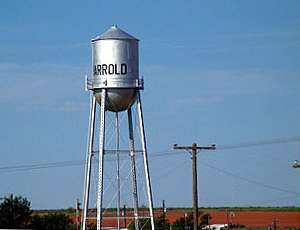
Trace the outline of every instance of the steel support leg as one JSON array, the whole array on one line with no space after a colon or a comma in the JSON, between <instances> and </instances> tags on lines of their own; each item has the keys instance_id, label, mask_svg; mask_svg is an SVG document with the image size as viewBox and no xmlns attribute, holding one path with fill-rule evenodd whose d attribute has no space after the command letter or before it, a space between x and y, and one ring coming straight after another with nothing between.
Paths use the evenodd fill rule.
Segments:
<instances>
[{"instance_id":1,"label":"steel support leg","mask_svg":"<svg viewBox=\"0 0 300 230\"><path fill-rule=\"evenodd\" d=\"M90 99L90 109L89 122L89 126L87 142L87 149L85 167L84 187L83 202L83 211L81 219L82 229L82 230L86 230L87 228L87 219L89 204L90 181L90 180L92 165L93 148L94 136L95 120L96 106L96 102L95 98L92 93Z\"/></svg>"},{"instance_id":2,"label":"steel support leg","mask_svg":"<svg viewBox=\"0 0 300 230\"><path fill-rule=\"evenodd\" d=\"M117 193L117 229L120 230L120 209L121 197L121 193L120 188L121 190L120 175L120 157L119 152L120 146L119 142L120 136L120 130L119 119L118 112L116 112L116 128L115 126L116 132L116 149L117 165L116 163L117 169L117 185L118 189Z\"/></svg>"},{"instance_id":3,"label":"steel support leg","mask_svg":"<svg viewBox=\"0 0 300 230\"><path fill-rule=\"evenodd\" d=\"M143 158L144 166L146 181L147 189L148 201L149 211L151 222L151 229L154 230L155 228L154 223L153 206L153 202L151 184L149 170L147 153L147 149L146 142L144 125L142 108L140 92L138 90L137 95L137 106L139 119L140 127L141 142L142 144Z\"/></svg>"},{"instance_id":4,"label":"steel support leg","mask_svg":"<svg viewBox=\"0 0 300 230\"><path fill-rule=\"evenodd\" d=\"M100 123L99 144L99 167L98 180L99 178L98 184L97 205L97 230L101 230L102 226L102 215L103 195L103 182L104 162L104 157L105 137L105 111L106 93L106 89L102 89L101 94L101 102Z\"/></svg>"},{"instance_id":5,"label":"steel support leg","mask_svg":"<svg viewBox=\"0 0 300 230\"><path fill-rule=\"evenodd\" d=\"M138 206L138 196L137 189L136 170L135 156L134 137L133 131L132 116L132 112L130 107L128 110L128 116L129 136L129 147L131 159L131 168L132 182L133 202L134 211L135 223L135 230L139 230L139 225Z\"/></svg>"}]
</instances>

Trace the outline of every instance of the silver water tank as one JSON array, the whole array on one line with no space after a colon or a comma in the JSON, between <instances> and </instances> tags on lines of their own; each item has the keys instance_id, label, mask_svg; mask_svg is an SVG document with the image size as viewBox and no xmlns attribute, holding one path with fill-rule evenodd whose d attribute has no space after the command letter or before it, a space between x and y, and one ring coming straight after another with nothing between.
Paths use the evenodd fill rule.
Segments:
<instances>
[{"instance_id":1,"label":"silver water tank","mask_svg":"<svg viewBox=\"0 0 300 230\"><path fill-rule=\"evenodd\" d=\"M134 102L135 102L137 90L143 88L143 82L139 78L139 66L138 43L138 39L123 31L114 25L108 30L94 39L92 41L93 78L91 80L91 87L98 103L101 101L101 93L102 89L107 89L107 97L106 108L110 111L117 112L125 110L131 107Z\"/></svg>"}]
</instances>

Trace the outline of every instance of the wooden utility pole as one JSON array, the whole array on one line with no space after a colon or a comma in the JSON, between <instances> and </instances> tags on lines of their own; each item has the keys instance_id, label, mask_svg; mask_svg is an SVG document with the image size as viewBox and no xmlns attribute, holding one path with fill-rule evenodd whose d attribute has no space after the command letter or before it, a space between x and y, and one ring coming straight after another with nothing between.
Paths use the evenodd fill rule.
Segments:
<instances>
[{"instance_id":1,"label":"wooden utility pole","mask_svg":"<svg viewBox=\"0 0 300 230\"><path fill-rule=\"evenodd\" d=\"M176 144L174 145L174 149L177 150L185 150L192 154L192 168L193 188L193 229L196 230L198 229L198 194L197 175L197 152L203 150L215 150L216 148L216 146L215 145L207 146L197 146L197 144L195 143L191 145L193 146L179 146Z\"/></svg>"},{"instance_id":2,"label":"wooden utility pole","mask_svg":"<svg viewBox=\"0 0 300 230\"><path fill-rule=\"evenodd\" d=\"M162 202L162 209L163 223L163 230L165 230L166 218L165 202L165 201L164 199Z\"/></svg>"},{"instance_id":3,"label":"wooden utility pole","mask_svg":"<svg viewBox=\"0 0 300 230\"><path fill-rule=\"evenodd\" d=\"M76 229L79 230L80 230L80 207L81 203L80 203L79 199L76 199Z\"/></svg>"},{"instance_id":4,"label":"wooden utility pole","mask_svg":"<svg viewBox=\"0 0 300 230\"><path fill-rule=\"evenodd\" d=\"M277 220L275 218L273 221L273 230L277 230Z\"/></svg>"},{"instance_id":5,"label":"wooden utility pole","mask_svg":"<svg viewBox=\"0 0 300 230\"><path fill-rule=\"evenodd\" d=\"M126 219L127 218L126 213L126 205L124 205L123 208L123 212L124 224L124 228L127 228L127 224Z\"/></svg>"}]
</instances>

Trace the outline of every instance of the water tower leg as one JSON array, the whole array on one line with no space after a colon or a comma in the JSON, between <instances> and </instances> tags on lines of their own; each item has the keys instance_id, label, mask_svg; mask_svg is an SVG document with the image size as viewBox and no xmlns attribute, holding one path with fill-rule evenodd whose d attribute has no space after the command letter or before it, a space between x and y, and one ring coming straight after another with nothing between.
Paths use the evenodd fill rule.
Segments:
<instances>
[{"instance_id":1,"label":"water tower leg","mask_svg":"<svg viewBox=\"0 0 300 230\"><path fill-rule=\"evenodd\" d=\"M134 211L135 225L135 230L139 230L139 225L138 206L138 196L137 189L136 170L135 156L134 139L133 129L132 118L132 112L130 107L128 110L128 116L129 136L129 147L131 159L131 168L132 182L133 202Z\"/></svg>"},{"instance_id":2,"label":"water tower leg","mask_svg":"<svg viewBox=\"0 0 300 230\"><path fill-rule=\"evenodd\" d=\"M118 189L117 194L117 229L120 230L120 212L121 194L121 189L120 172L120 152L119 154L120 146L120 132L119 117L118 112L114 113L116 114L116 128L115 126L116 132L116 154L117 160L116 164L117 168L117 185Z\"/></svg>"},{"instance_id":3,"label":"water tower leg","mask_svg":"<svg viewBox=\"0 0 300 230\"><path fill-rule=\"evenodd\" d=\"M90 108L89 125L88 136L87 145L87 149L85 167L84 187L83 204L82 220L81 221L82 225L81 230L86 230L87 226L88 205L89 201L90 183L90 179L92 164L93 148L94 136L95 120L96 106L96 102L95 98L92 93L91 95L90 102Z\"/></svg>"},{"instance_id":4,"label":"water tower leg","mask_svg":"<svg viewBox=\"0 0 300 230\"><path fill-rule=\"evenodd\" d=\"M137 105L139 120L140 128L141 140L143 155L144 168L145 172L146 182L147 187L148 203L150 216L151 222L151 229L154 230L155 228L154 223L153 206L153 202L151 184L149 170L147 153L147 149L146 142L144 125L142 108L140 92L138 90L137 95Z\"/></svg>"},{"instance_id":5,"label":"water tower leg","mask_svg":"<svg viewBox=\"0 0 300 230\"><path fill-rule=\"evenodd\" d=\"M102 89L101 96L100 124L99 143L99 163L98 184L97 205L97 230L101 230L102 226L102 215L103 195L103 186L104 158L105 137L105 111L106 93L106 89Z\"/></svg>"}]
</instances>

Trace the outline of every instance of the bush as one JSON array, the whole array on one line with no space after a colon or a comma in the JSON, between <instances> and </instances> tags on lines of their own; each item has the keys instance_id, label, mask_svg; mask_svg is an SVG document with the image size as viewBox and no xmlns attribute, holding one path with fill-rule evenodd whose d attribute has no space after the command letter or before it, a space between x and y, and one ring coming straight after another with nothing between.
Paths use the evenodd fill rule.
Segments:
<instances>
[{"instance_id":1,"label":"bush","mask_svg":"<svg viewBox=\"0 0 300 230\"><path fill-rule=\"evenodd\" d=\"M4 200L0 205L0 228L10 228L8 229L16 228L23 229L21 228L26 228L30 218L31 213L32 213L30 205L30 203L27 199L20 196L15 197L12 195L8 196L10 197L4 199Z\"/></svg>"},{"instance_id":2,"label":"bush","mask_svg":"<svg viewBox=\"0 0 300 230\"><path fill-rule=\"evenodd\" d=\"M178 219L173 223L172 228L174 230L192 230L194 225L193 219L193 215L192 213L188 213L186 217L181 217L183 218ZM209 213L199 212L199 218L198 229L200 229L205 226L208 225L211 218L210 214Z\"/></svg>"},{"instance_id":3,"label":"bush","mask_svg":"<svg viewBox=\"0 0 300 230\"><path fill-rule=\"evenodd\" d=\"M55 213L53 214L49 214L44 216L40 216L36 215L32 217L31 224L28 226L32 229L37 230L71 230L75 229L75 225L74 227L73 223L68 216L64 214L59 214Z\"/></svg>"},{"instance_id":4,"label":"bush","mask_svg":"<svg viewBox=\"0 0 300 230\"><path fill-rule=\"evenodd\" d=\"M172 225L172 229L175 230L192 230L193 228L193 217L192 213L190 213L185 217L183 217L176 220Z\"/></svg>"}]
</instances>

